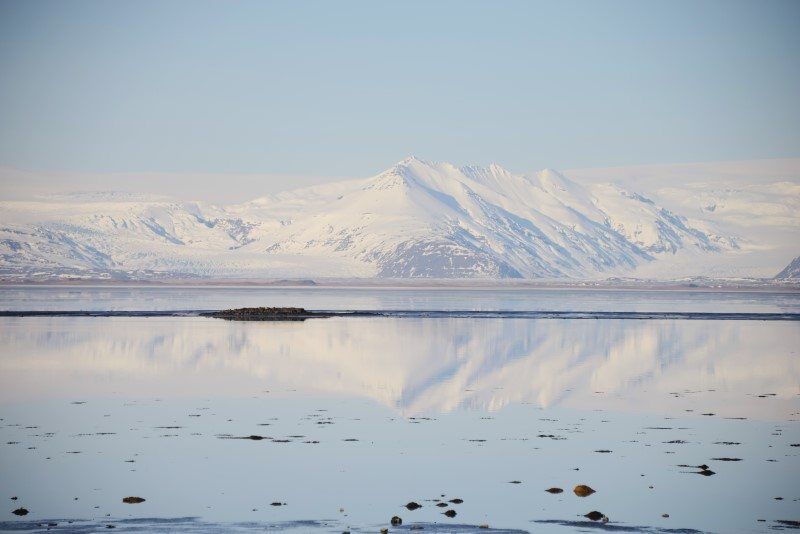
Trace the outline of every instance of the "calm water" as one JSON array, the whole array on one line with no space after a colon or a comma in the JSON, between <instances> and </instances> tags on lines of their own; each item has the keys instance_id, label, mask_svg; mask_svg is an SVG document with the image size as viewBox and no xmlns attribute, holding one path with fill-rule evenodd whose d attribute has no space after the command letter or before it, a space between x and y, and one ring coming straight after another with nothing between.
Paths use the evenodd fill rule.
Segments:
<instances>
[{"instance_id":1,"label":"calm water","mask_svg":"<svg viewBox=\"0 0 800 534\"><path fill-rule=\"evenodd\" d=\"M800 312L800 291L778 293L703 291L626 291L571 289L426 289L322 288L188 287L24 287L0 286L0 310L188 310L259 306L297 306L309 309L340 310L475 310L618 311L657 312L673 311L696 312Z\"/></svg>"},{"instance_id":2,"label":"calm water","mask_svg":"<svg viewBox=\"0 0 800 534\"><path fill-rule=\"evenodd\" d=\"M26 318L0 318L0 494L4 500L0 529L42 530L39 523L56 522L55 530L93 532L112 524L121 531L264 531L372 532L420 527L433 532L487 532L477 526L532 532L565 532L598 528L652 532L757 532L790 527L800 516L800 325L796 322L640 320L337 318L275 323L241 323L201 318ZM209 309L249 305L298 305L313 309L460 309L798 312L798 294L571 291L455 291L311 289L0 288L2 309ZM580 499L571 488L588 483L597 493ZM582 515L597 509L610 523L593 523ZM144 504L122 504L124 496L143 496ZM715 473L704 477L691 467L703 464ZM31 512L23 518L10 513L22 505ZM465 501L437 508L435 499ZM403 518L402 528L388 525L394 514ZM403 505L414 500L423 507L410 512ZM560 495L543 491L551 486L565 489ZM229 439L254 435L265 439Z\"/></svg>"}]
</instances>

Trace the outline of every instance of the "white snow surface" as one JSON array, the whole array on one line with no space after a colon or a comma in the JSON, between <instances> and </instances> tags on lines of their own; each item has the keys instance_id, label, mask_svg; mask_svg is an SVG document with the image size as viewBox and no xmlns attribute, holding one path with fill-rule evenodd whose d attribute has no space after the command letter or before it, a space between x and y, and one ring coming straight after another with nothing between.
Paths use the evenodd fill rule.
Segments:
<instances>
[{"instance_id":1,"label":"white snow surface","mask_svg":"<svg viewBox=\"0 0 800 534\"><path fill-rule=\"evenodd\" d=\"M35 279L88 278L137 279L181 278L238 279L295 278L315 277L597 279L615 276L661 279L692 277L772 277L800 252L800 159L748 163L742 167L720 164L570 171L573 180L551 169L528 175L516 175L497 165L459 167L410 157L374 177L327 184L261 197L242 204L219 206L201 202L183 202L157 196L108 193L54 195L32 201L0 201L0 273L4 278Z\"/></svg>"}]
</instances>

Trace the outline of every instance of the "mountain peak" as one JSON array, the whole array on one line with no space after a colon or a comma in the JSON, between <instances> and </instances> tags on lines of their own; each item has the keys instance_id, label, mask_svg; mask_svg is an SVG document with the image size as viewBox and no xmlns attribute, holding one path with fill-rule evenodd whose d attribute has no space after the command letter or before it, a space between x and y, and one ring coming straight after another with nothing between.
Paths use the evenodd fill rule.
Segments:
<instances>
[{"instance_id":1,"label":"mountain peak","mask_svg":"<svg viewBox=\"0 0 800 534\"><path fill-rule=\"evenodd\" d=\"M777 274L774 278L779 279L795 280L800 278L800 256L798 256L787 265L781 272Z\"/></svg>"},{"instance_id":2,"label":"mountain peak","mask_svg":"<svg viewBox=\"0 0 800 534\"><path fill-rule=\"evenodd\" d=\"M414 155L410 155L398 162L395 166L408 166L416 164L429 165L431 163Z\"/></svg>"},{"instance_id":3,"label":"mountain peak","mask_svg":"<svg viewBox=\"0 0 800 534\"><path fill-rule=\"evenodd\" d=\"M493 172L493 173L502 174L510 174L512 173L499 164L493 162L489 166L489 170Z\"/></svg>"},{"instance_id":4,"label":"mountain peak","mask_svg":"<svg viewBox=\"0 0 800 534\"><path fill-rule=\"evenodd\" d=\"M459 180L463 179L464 177L481 182L503 180L515 177L512 173L497 163L492 163L487 166L475 165L468 165L460 167L449 162L424 160L414 155L410 155L393 166L382 174L400 174L404 176L412 175L417 178L425 176L435 176Z\"/></svg>"},{"instance_id":5,"label":"mountain peak","mask_svg":"<svg viewBox=\"0 0 800 534\"><path fill-rule=\"evenodd\" d=\"M556 190L573 190L580 187L574 182L565 177L563 174L556 170L550 168L546 168L535 174L535 181L544 189L549 191Z\"/></svg>"}]
</instances>

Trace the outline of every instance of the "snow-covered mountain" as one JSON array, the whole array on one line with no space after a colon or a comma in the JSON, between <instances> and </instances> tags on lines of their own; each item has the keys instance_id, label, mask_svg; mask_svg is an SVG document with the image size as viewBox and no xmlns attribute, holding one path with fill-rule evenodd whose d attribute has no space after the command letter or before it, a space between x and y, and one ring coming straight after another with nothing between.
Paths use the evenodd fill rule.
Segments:
<instances>
[{"instance_id":1,"label":"snow-covered mountain","mask_svg":"<svg viewBox=\"0 0 800 534\"><path fill-rule=\"evenodd\" d=\"M800 279L800 255L791 261L782 271L775 276L776 279L782 279L795 280Z\"/></svg>"},{"instance_id":2,"label":"snow-covered mountain","mask_svg":"<svg viewBox=\"0 0 800 534\"><path fill-rule=\"evenodd\" d=\"M322 185L263 197L245 203L223 207L199 202L179 202L159 197L97 193L59 196L33 201L0 201L0 273L6 278L48 278L71 277L132 279L173 277L242 278L350 277L507 278L557 278L588 279L635 275L649 266L648 276L667 278L704 274L704 265L723 265L737 255L747 252L752 244L735 233L721 231L707 218L690 219L631 188L604 182L581 185L550 169L531 175L515 175L497 165L479 167L427 162L411 157L374 177ZM692 269L672 268L677 257Z\"/></svg>"}]
</instances>

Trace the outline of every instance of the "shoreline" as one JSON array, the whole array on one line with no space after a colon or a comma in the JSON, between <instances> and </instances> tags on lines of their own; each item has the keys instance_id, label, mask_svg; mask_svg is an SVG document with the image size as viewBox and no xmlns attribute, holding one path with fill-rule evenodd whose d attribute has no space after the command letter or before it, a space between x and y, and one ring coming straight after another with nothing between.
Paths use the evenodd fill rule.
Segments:
<instances>
[{"instance_id":1,"label":"shoreline","mask_svg":"<svg viewBox=\"0 0 800 534\"><path fill-rule=\"evenodd\" d=\"M760 312L684 312L576 311L536 310L527 311L511 310L304 310L299 313L272 313L268 315L234 316L225 313L231 310L1 310L0 317L124 317L137 318L182 317L211 318L233 321L294 321L312 319L337 318L406 318L421 319L428 318L499 319L624 320L689 320L800 321L800 313Z\"/></svg>"},{"instance_id":2,"label":"shoreline","mask_svg":"<svg viewBox=\"0 0 800 534\"><path fill-rule=\"evenodd\" d=\"M49 288L100 289L189 289L294 290L409 291L521 291L624 292L660 293L665 292L688 293L739 293L770 294L800 294L800 282L768 282L737 285L732 280L705 285L691 283L646 281L639 283L618 284L589 282L506 282L497 280L480 283L473 280L454 281L450 283L443 281L424 282L393 280L385 282L348 280L336 281L320 281L313 284L236 281L213 281L203 282L187 280L179 281L110 281L96 280L74 281L16 281L0 280L0 289L45 289Z\"/></svg>"}]
</instances>

